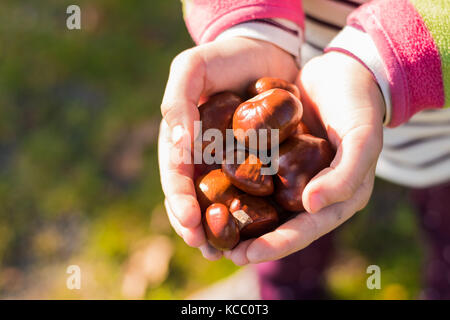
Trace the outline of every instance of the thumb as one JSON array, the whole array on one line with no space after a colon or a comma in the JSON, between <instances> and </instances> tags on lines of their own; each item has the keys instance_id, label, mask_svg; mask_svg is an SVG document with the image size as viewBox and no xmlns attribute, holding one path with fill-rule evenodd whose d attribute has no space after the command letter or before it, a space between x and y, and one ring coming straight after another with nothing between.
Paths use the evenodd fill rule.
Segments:
<instances>
[{"instance_id":1,"label":"thumb","mask_svg":"<svg viewBox=\"0 0 450 320\"><path fill-rule=\"evenodd\" d=\"M367 174L377 160L381 150L382 142L381 138L375 134L376 130L370 126L359 126L349 131L343 138L337 150L336 156L328 168L323 170L312 179L305 188L302 198L305 209L310 213L314 213L332 204L345 201L353 197L362 183Z\"/></svg>"},{"instance_id":2,"label":"thumb","mask_svg":"<svg viewBox=\"0 0 450 320\"><path fill-rule=\"evenodd\" d=\"M337 150L336 155L329 167L321 171L308 183L302 195L302 200L305 208L309 213L314 213L331 204L348 200L353 196L362 183L368 172L376 162L382 147L382 120L384 112L384 102L381 92L369 71L355 60L344 55L330 55L325 58L317 59L303 69L298 80L303 95L309 95L309 99L304 107L312 109L322 123L327 133L329 140ZM324 73L329 76L324 78Z\"/></svg>"},{"instance_id":3,"label":"thumb","mask_svg":"<svg viewBox=\"0 0 450 320\"><path fill-rule=\"evenodd\" d=\"M182 148L189 149L194 137L194 121L199 121L199 114L197 105L204 88L205 68L201 56L197 55L195 49L190 49L181 53L173 60L161 107L161 111L171 133L171 139L174 146L179 146Z\"/></svg>"}]
</instances>

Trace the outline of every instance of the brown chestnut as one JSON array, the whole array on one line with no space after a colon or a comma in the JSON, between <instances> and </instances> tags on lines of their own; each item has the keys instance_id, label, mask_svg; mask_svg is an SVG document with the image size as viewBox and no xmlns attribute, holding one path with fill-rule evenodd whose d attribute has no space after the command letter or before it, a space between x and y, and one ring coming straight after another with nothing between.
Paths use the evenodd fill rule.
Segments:
<instances>
[{"instance_id":1,"label":"brown chestnut","mask_svg":"<svg viewBox=\"0 0 450 320\"><path fill-rule=\"evenodd\" d=\"M292 135L293 136L299 136L305 134L310 134L310 132L309 128L305 125L303 121L300 121L297 127Z\"/></svg>"},{"instance_id":2,"label":"brown chestnut","mask_svg":"<svg viewBox=\"0 0 450 320\"><path fill-rule=\"evenodd\" d=\"M305 187L310 180L318 173L325 168L329 166L334 156L334 151L328 141L308 134L304 134L296 137L291 137L280 146L278 163L279 165L278 172L275 178L275 188L274 197L276 201L280 206L289 211L303 211L302 194Z\"/></svg>"},{"instance_id":3,"label":"brown chestnut","mask_svg":"<svg viewBox=\"0 0 450 320\"><path fill-rule=\"evenodd\" d=\"M203 163L199 164L195 164L194 169L194 181L199 177L202 175L206 175L208 173L213 170L220 169L221 169L221 164L215 164L215 163L210 165Z\"/></svg>"},{"instance_id":4,"label":"brown chestnut","mask_svg":"<svg viewBox=\"0 0 450 320\"><path fill-rule=\"evenodd\" d=\"M196 187L196 193L199 204L203 213L212 203L221 203L227 206L231 204L232 200L241 193L231 182L226 176L221 169L215 169L197 178L195 185Z\"/></svg>"},{"instance_id":5,"label":"brown chestnut","mask_svg":"<svg viewBox=\"0 0 450 320\"><path fill-rule=\"evenodd\" d=\"M288 91L281 89L272 89L262 93L247 101L242 103L237 109L233 117L233 130L236 140L248 148L257 149L271 149L271 144L272 130L277 129L279 136L279 144L286 139L294 132L301 118L303 112L302 105L298 98ZM261 129L267 129L267 144L260 146L259 135ZM250 144L251 139L250 137L252 132L258 134L256 146ZM251 131L246 131L250 129L254 129Z\"/></svg>"},{"instance_id":6,"label":"brown chestnut","mask_svg":"<svg viewBox=\"0 0 450 320\"><path fill-rule=\"evenodd\" d=\"M214 95L209 98L208 101L198 107L201 121L202 121L202 134L209 129L218 129L222 134L224 141L226 136L226 129L230 128L234 112L238 106L242 103L242 98L231 92L223 92ZM202 146L202 150L212 142L210 141L203 141Z\"/></svg>"},{"instance_id":7,"label":"brown chestnut","mask_svg":"<svg viewBox=\"0 0 450 320\"><path fill-rule=\"evenodd\" d=\"M257 196L267 196L273 193L274 189L273 177L269 175L262 175L261 172L263 165L259 158L255 154L241 150L239 151L235 150L227 154L227 156L222 164L222 169L226 176L230 179L231 183L241 190L249 194ZM246 158L239 164L239 154Z\"/></svg>"},{"instance_id":8,"label":"brown chestnut","mask_svg":"<svg viewBox=\"0 0 450 320\"><path fill-rule=\"evenodd\" d=\"M208 207L203 218L203 226L209 243L214 247L220 250L229 250L235 247L238 243L240 239L239 228L237 223L225 205L218 203L214 203Z\"/></svg>"},{"instance_id":9,"label":"brown chestnut","mask_svg":"<svg viewBox=\"0 0 450 320\"><path fill-rule=\"evenodd\" d=\"M278 224L279 218L276 209L266 200L264 198L252 196L247 194L242 194L235 198L230 205L230 211L234 217L239 221L240 231L241 238L248 239L258 237L274 229Z\"/></svg>"},{"instance_id":10,"label":"brown chestnut","mask_svg":"<svg viewBox=\"0 0 450 320\"><path fill-rule=\"evenodd\" d=\"M255 96L263 92L267 91L271 89L278 88L286 90L292 93L298 98L300 98L299 90L296 85L282 79L269 77L263 77L250 84L247 90L248 95L251 97Z\"/></svg>"}]
</instances>

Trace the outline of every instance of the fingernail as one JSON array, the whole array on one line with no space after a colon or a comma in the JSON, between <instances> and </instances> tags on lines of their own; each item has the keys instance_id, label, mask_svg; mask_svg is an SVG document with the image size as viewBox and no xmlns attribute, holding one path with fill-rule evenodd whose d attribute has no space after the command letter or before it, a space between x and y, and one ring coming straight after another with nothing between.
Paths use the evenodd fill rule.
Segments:
<instances>
[{"instance_id":1,"label":"fingernail","mask_svg":"<svg viewBox=\"0 0 450 320\"><path fill-rule=\"evenodd\" d=\"M222 256L221 252L214 248L210 245L207 243L200 247L200 249L204 258L211 260L215 260L220 259L221 255Z\"/></svg>"},{"instance_id":2,"label":"fingernail","mask_svg":"<svg viewBox=\"0 0 450 320\"><path fill-rule=\"evenodd\" d=\"M320 211L325 205L325 200L321 194L319 193L315 193L311 195L310 200L310 209L312 213L314 213Z\"/></svg>"},{"instance_id":3,"label":"fingernail","mask_svg":"<svg viewBox=\"0 0 450 320\"><path fill-rule=\"evenodd\" d=\"M225 258L230 259L232 255L232 251L230 250L226 250L228 251L224 251L223 254Z\"/></svg>"},{"instance_id":4,"label":"fingernail","mask_svg":"<svg viewBox=\"0 0 450 320\"><path fill-rule=\"evenodd\" d=\"M173 143L174 144L175 144L179 143L182 139L184 135L185 131L182 125L178 125L174 127L171 132L171 139Z\"/></svg>"}]
</instances>

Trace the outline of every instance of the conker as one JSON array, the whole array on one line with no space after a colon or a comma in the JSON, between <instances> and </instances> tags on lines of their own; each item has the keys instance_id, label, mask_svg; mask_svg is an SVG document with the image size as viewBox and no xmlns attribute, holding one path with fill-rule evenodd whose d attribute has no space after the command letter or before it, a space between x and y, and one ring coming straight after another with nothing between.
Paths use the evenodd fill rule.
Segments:
<instances>
[{"instance_id":1,"label":"conker","mask_svg":"<svg viewBox=\"0 0 450 320\"><path fill-rule=\"evenodd\" d=\"M231 92L223 92L214 95L209 98L208 101L198 107L201 121L202 121L202 134L209 129L218 129L222 133L222 137L226 138L226 129L230 128L234 112L238 106L242 103L242 98ZM203 141L202 146L202 150L212 142L209 141Z\"/></svg>"},{"instance_id":2,"label":"conker","mask_svg":"<svg viewBox=\"0 0 450 320\"><path fill-rule=\"evenodd\" d=\"M255 81L250 84L247 90L248 95L251 97L255 96L263 92L276 88L287 90L293 94L298 98L300 98L299 90L296 85L282 79L269 77L264 77Z\"/></svg>"},{"instance_id":3,"label":"conker","mask_svg":"<svg viewBox=\"0 0 450 320\"><path fill-rule=\"evenodd\" d=\"M211 171L213 170L220 169L221 169L221 164L216 164L216 163L208 165L209 164L202 163L200 164L196 164L194 167L194 181L196 181L198 177L202 176L200 175L205 175Z\"/></svg>"},{"instance_id":4,"label":"conker","mask_svg":"<svg viewBox=\"0 0 450 320\"><path fill-rule=\"evenodd\" d=\"M227 206L231 204L232 200L242 192L237 189L226 176L221 169L215 169L197 178L195 185L196 187L196 193L199 204L203 213L212 203L221 203Z\"/></svg>"},{"instance_id":5,"label":"conker","mask_svg":"<svg viewBox=\"0 0 450 320\"><path fill-rule=\"evenodd\" d=\"M323 139L307 134L291 137L280 146L278 163L279 167L278 172L275 178L275 188L274 197L276 201L280 206L289 211L303 211L302 194L305 187L310 180L318 173L325 168L329 166L334 156L334 152L329 142Z\"/></svg>"},{"instance_id":6,"label":"conker","mask_svg":"<svg viewBox=\"0 0 450 320\"><path fill-rule=\"evenodd\" d=\"M227 207L220 203L214 203L208 207L203 218L203 226L209 243L214 247L220 250L229 250L235 247L238 243L240 239L239 227L233 216L230 213Z\"/></svg>"},{"instance_id":7,"label":"conker","mask_svg":"<svg viewBox=\"0 0 450 320\"><path fill-rule=\"evenodd\" d=\"M240 232L241 238L247 239L251 238L255 238L273 230L278 224L279 218L276 209L266 200L264 198L252 196L247 194L242 194L237 197L231 202L230 211L240 224Z\"/></svg>"},{"instance_id":8,"label":"conker","mask_svg":"<svg viewBox=\"0 0 450 320\"><path fill-rule=\"evenodd\" d=\"M303 191L309 181L320 171L329 166L334 156L334 151L329 142L323 139L310 135L310 129L301 121L303 109L298 88L293 84L281 79L266 77L254 81L247 89L247 93L253 98L243 102L240 97L231 92L223 92L215 95L199 107L200 118L202 122L202 135L209 129L218 129L226 137L226 129L233 129L234 138L242 145L219 156L224 161L220 164L196 164L194 172L196 194L202 213L202 222L209 244L220 250L231 250L242 240L259 237L271 231L300 211L304 210L302 199ZM269 165L274 168L278 167L278 172L274 175L262 175L263 169ZM278 157L271 158L269 164L261 162L262 156L275 155L279 145ZM278 130L278 143L271 139L274 130ZM261 139L263 133L267 133L266 145L260 145ZM212 142L206 141L202 145L202 151Z\"/></svg>"},{"instance_id":9,"label":"conker","mask_svg":"<svg viewBox=\"0 0 450 320\"><path fill-rule=\"evenodd\" d=\"M252 129L257 133L262 129L267 129L267 146L259 146L258 140L258 148L271 149L271 130L275 129L279 130L279 143L281 143L293 133L297 126L301 118L303 112L302 105L298 98L288 91L281 89L271 89L260 94L251 99L244 102L237 108L233 117L233 129L236 140L247 147L249 147L249 137L247 130Z\"/></svg>"},{"instance_id":10,"label":"conker","mask_svg":"<svg viewBox=\"0 0 450 320\"><path fill-rule=\"evenodd\" d=\"M292 135L293 136L299 136L305 134L309 134L311 133L308 127L305 125L303 121L300 121L297 126Z\"/></svg>"},{"instance_id":11,"label":"conker","mask_svg":"<svg viewBox=\"0 0 450 320\"><path fill-rule=\"evenodd\" d=\"M222 169L226 176L230 179L231 183L241 190L249 194L257 196L267 196L273 193L274 189L273 177L269 175L262 175L261 172L263 165L259 158L255 154L241 150L240 151L234 150L231 154L227 154L227 156L222 164ZM243 163L238 164L238 156L239 152L242 156L246 156Z\"/></svg>"}]
</instances>

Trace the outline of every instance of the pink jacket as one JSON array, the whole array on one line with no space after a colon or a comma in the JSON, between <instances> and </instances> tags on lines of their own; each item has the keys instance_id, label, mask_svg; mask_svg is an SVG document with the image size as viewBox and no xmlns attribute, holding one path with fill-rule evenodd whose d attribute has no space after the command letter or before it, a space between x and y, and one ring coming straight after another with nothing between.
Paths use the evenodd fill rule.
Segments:
<instances>
[{"instance_id":1,"label":"pink jacket","mask_svg":"<svg viewBox=\"0 0 450 320\"><path fill-rule=\"evenodd\" d=\"M392 106L391 127L397 126L405 122L416 113L424 109L449 106L450 86L450 7L447 0L374 0L360 7L349 16L347 23L366 32L373 40L380 54L390 87ZM184 0L184 15L188 29L193 39L199 44L214 40L217 35L234 25L250 20L268 18L285 18L304 28L302 4L300 0Z\"/></svg>"}]
</instances>

